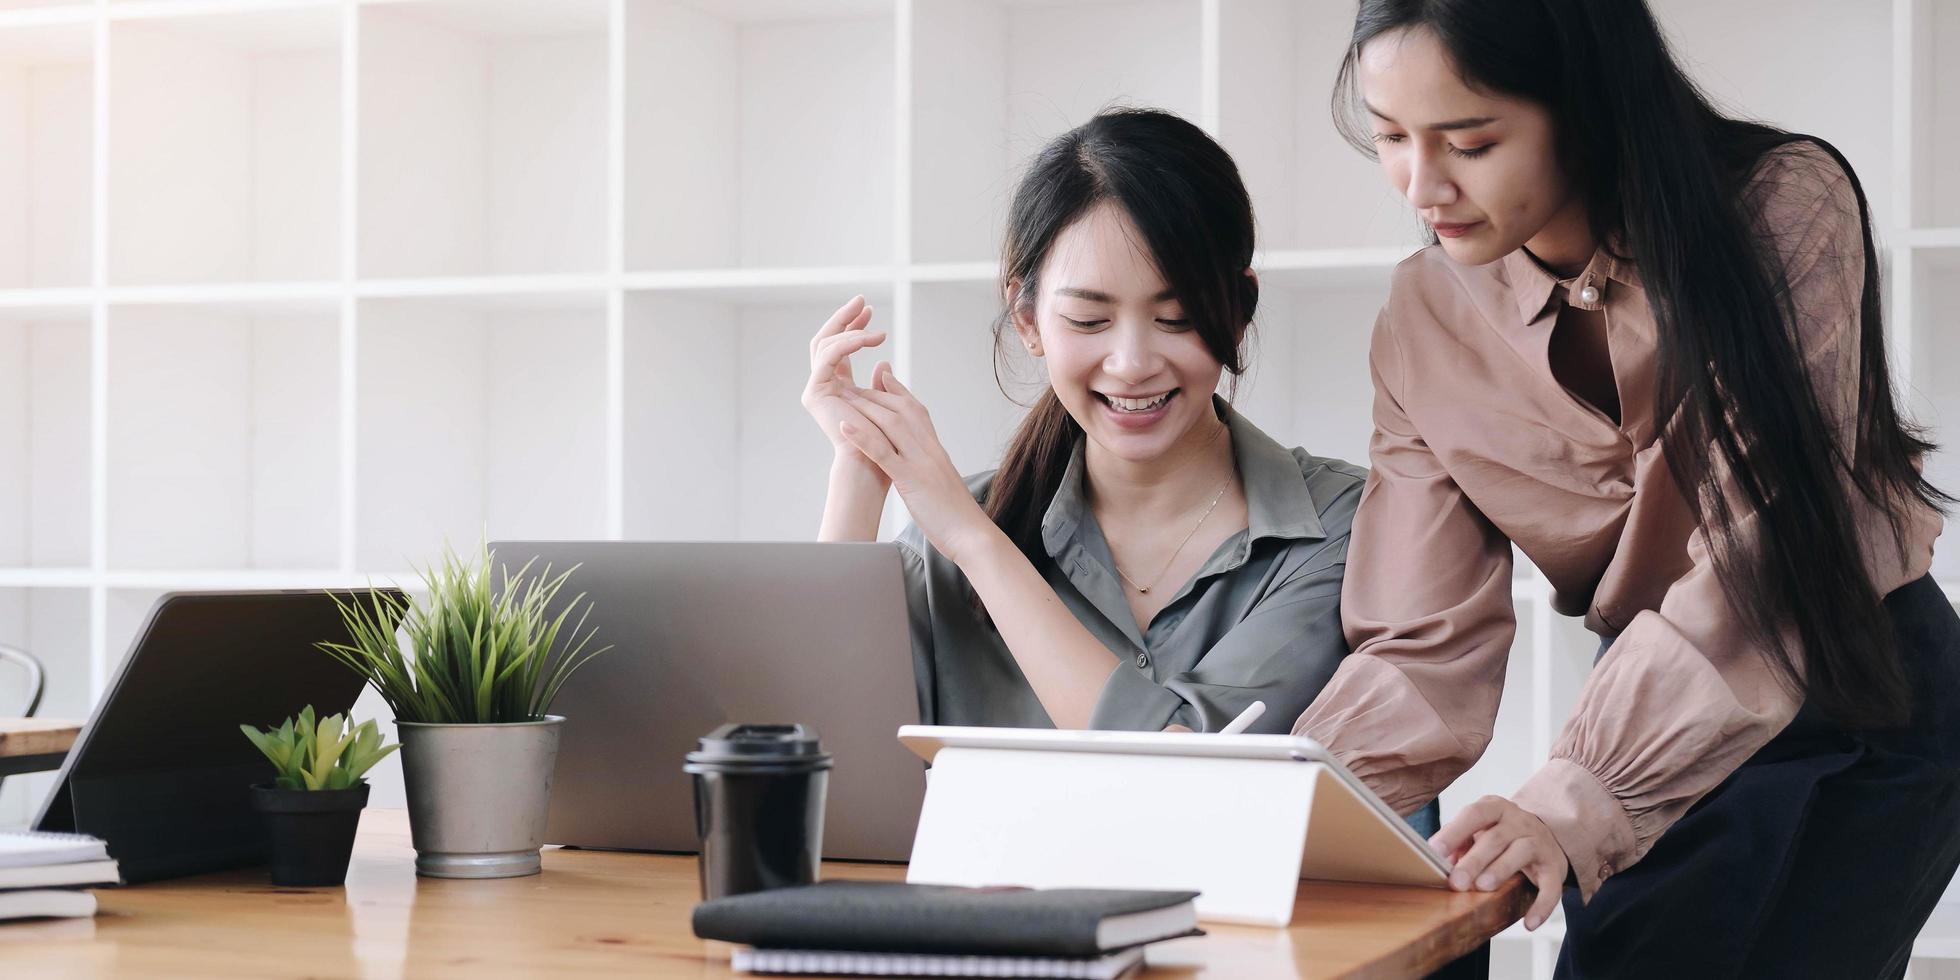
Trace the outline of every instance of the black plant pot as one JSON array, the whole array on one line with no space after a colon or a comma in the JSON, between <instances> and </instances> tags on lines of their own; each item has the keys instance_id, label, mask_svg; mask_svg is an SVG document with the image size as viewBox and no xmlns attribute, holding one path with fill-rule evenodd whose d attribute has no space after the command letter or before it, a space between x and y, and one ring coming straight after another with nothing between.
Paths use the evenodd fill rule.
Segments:
<instances>
[{"instance_id":1,"label":"black plant pot","mask_svg":"<svg viewBox=\"0 0 1960 980\"><path fill-rule=\"evenodd\" d=\"M296 887L340 886L344 883L361 811L368 802L369 786L363 782L347 789L313 791L285 789L262 785L252 786L254 807L264 815L269 834L271 880L274 885Z\"/></svg>"}]
</instances>

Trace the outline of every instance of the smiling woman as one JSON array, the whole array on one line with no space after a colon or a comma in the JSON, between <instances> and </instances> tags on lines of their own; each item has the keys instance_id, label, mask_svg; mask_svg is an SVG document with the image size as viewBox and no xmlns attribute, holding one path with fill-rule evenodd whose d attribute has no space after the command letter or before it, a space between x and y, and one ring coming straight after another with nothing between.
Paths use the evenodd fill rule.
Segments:
<instances>
[{"instance_id":1,"label":"smiling woman","mask_svg":"<svg viewBox=\"0 0 1960 980\"><path fill-rule=\"evenodd\" d=\"M897 489L914 520L899 540L905 555L922 714L929 723L1216 732L1256 699L1269 705L1261 729L1277 732L1315 697L1346 651L1338 615L1348 533L1364 474L1352 465L1281 446L1214 394L1226 376L1239 377L1257 299L1251 206L1232 159L1198 128L1166 112L1121 109L1103 114L1052 142L1036 157L1013 199L1002 263L1003 312L994 326L998 354L1017 344L1042 362L1047 383L994 471L963 478L951 465L922 402L880 363L860 388L847 358L884 341L861 297L840 308L811 341L812 374L803 400L836 449L822 539L870 540L888 489Z\"/></svg>"}]
</instances>

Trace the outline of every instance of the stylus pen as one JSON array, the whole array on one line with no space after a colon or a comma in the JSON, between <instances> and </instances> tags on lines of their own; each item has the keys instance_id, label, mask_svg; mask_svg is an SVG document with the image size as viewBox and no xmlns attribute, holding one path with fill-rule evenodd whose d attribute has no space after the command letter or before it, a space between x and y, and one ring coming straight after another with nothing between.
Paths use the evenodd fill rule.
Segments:
<instances>
[{"instance_id":1,"label":"stylus pen","mask_svg":"<svg viewBox=\"0 0 1960 980\"><path fill-rule=\"evenodd\" d=\"M1241 733L1262 716L1265 711L1266 707L1263 701L1254 701L1239 715L1216 733L1226 735Z\"/></svg>"}]
</instances>

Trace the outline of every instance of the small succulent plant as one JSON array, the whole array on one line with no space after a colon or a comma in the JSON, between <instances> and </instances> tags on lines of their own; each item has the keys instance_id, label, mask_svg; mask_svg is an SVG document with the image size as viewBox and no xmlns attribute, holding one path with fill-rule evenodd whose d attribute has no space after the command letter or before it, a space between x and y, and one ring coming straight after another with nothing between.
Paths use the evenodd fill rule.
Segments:
<instances>
[{"instance_id":1,"label":"small succulent plant","mask_svg":"<svg viewBox=\"0 0 1960 980\"><path fill-rule=\"evenodd\" d=\"M276 728L260 729L241 724L242 733L272 762L277 772L275 784L280 789L309 790L349 789L362 781L362 775L399 745L382 744L384 740L373 719L349 728L351 719L337 714L316 721L313 706L307 705L296 719L289 718Z\"/></svg>"}]
</instances>

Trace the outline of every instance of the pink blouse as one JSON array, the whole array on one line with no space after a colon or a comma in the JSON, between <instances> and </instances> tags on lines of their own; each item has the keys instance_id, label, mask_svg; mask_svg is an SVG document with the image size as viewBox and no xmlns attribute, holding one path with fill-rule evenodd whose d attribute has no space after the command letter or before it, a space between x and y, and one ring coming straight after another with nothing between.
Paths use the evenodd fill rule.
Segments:
<instances>
[{"instance_id":1,"label":"pink blouse","mask_svg":"<svg viewBox=\"0 0 1960 980\"><path fill-rule=\"evenodd\" d=\"M1569 292L1521 250L1482 267L1459 266L1433 246L1401 263L1373 335L1370 357L1375 391L1371 472L1353 528L1343 598L1344 629L1353 651L1293 729L1320 741L1401 813L1413 812L1478 760L1491 737L1513 635L1512 548L1514 542L1550 580L1556 609L1617 640L1598 662L1548 761L1511 799L1546 822L1568 857L1587 901L1607 877L1637 861L1669 826L1791 721L1802 699L1783 685L1724 597L1705 538L1663 458L1653 401L1656 329L1637 271L1600 250ZM1758 227L1784 258L1808 368L1829 423L1847 444L1854 438L1864 254L1856 199L1846 173L1816 146L1800 142L1766 155L1745 191ZM1566 390L1550 371L1547 347L1562 303L1603 311L1622 414L1618 423ZM1927 573L1942 520L1936 511L1914 505L1902 554L1884 514L1855 495L1868 572L1882 595ZM1747 536L1753 519L1736 503L1739 534Z\"/></svg>"}]
</instances>

